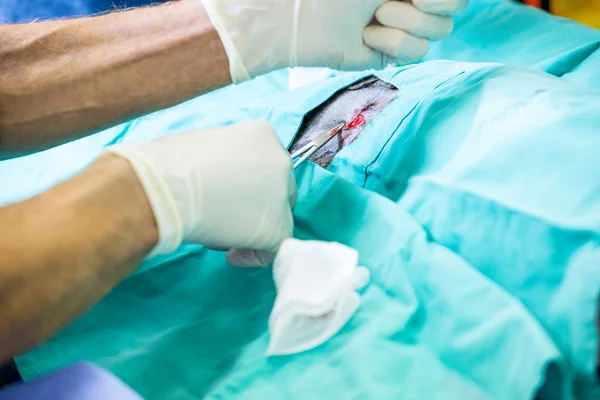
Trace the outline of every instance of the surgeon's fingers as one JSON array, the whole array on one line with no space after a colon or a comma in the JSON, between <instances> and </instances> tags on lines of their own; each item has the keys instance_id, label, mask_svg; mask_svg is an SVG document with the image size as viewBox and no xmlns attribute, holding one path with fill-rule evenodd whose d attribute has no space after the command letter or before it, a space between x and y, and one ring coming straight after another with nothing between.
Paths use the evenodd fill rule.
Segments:
<instances>
[{"instance_id":1,"label":"surgeon's fingers","mask_svg":"<svg viewBox=\"0 0 600 400\"><path fill-rule=\"evenodd\" d=\"M264 267L270 265L273 261L275 257L274 253L259 250L247 249L232 249L227 252L226 259L227 263L235 267Z\"/></svg>"},{"instance_id":2,"label":"surgeon's fingers","mask_svg":"<svg viewBox=\"0 0 600 400\"><path fill-rule=\"evenodd\" d=\"M376 20L382 25L391 28L399 29L421 38L425 38L433 41L442 39L450 34L453 28L453 22L451 18L427 13L420 10L412 4L398 1L388 1L377 10L375 16Z\"/></svg>"},{"instance_id":3,"label":"surgeon's fingers","mask_svg":"<svg viewBox=\"0 0 600 400\"><path fill-rule=\"evenodd\" d=\"M411 63L419 60L429 51L429 42L427 39L419 38L401 30L382 26L371 25L364 29L363 38L366 45L385 54L396 59L401 63Z\"/></svg>"},{"instance_id":4,"label":"surgeon's fingers","mask_svg":"<svg viewBox=\"0 0 600 400\"><path fill-rule=\"evenodd\" d=\"M265 222L265 226L270 227L263 230L263 234L255 237L255 242L251 244L257 247L257 249L245 248L234 248L229 250L226 257L227 263L236 267L262 267L270 265L273 261L278 250L282 242L292 236L294 223L293 219L292 210L297 200L297 186L291 161L287 185L287 196L280 204L279 211L270 216Z\"/></svg>"},{"instance_id":5,"label":"surgeon's fingers","mask_svg":"<svg viewBox=\"0 0 600 400\"><path fill-rule=\"evenodd\" d=\"M465 8L467 4L467 0L412 0L413 4L419 9L427 13L448 16L457 13L461 11Z\"/></svg>"}]
</instances>

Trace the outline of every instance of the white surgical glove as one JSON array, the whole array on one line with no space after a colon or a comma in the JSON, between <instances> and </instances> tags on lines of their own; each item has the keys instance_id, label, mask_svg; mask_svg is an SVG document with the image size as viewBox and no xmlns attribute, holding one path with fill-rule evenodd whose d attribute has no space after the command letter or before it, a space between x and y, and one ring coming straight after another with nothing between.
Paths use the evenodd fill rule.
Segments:
<instances>
[{"instance_id":1,"label":"white surgical glove","mask_svg":"<svg viewBox=\"0 0 600 400\"><path fill-rule=\"evenodd\" d=\"M165 254L176 250L183 241L199 243L209 248L222 250L229 249L228 263L238 266L250 266L269 265L281 243L292 235L293 223L291 208L295 202L296 188L290 156L280 143L271 125L265 122L252 120L228 126L163 137L141 145L110 147L107 151L127 159L133 167L145 191L155 216L159 232L159 241L152 254Z\"/></svg>"},{"instance_id":2,"label":"white surgical glove","mask_svg":"<svg viewBox=\"0 0 600 400\"><path fill-rule=\"evenodd\" d=\"M452 20L447 15L463 7L466 0L415 0L416 5L407 2L383 0L201 0L222 41L229 58L232 81L239 82L279 68L300 66L309 67L326 67L343 70L381 69L392 63L407 63L417 61L428 52L429 40L438 40L451 33L453 26ZM429 14L422 10L433 10Z\"/></svg>"}]
</instances>

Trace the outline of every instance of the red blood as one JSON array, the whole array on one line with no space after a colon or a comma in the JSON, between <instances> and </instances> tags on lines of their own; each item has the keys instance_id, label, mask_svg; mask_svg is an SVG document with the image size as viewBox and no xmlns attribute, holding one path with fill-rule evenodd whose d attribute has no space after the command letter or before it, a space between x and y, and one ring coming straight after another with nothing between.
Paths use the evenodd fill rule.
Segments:
<instances>
[{"instance_id":1,"label":"red blood","mask_svg":"<svg viewBox=\"0 0 600 400\"><path fill-rule=\"evenodd\" d=\"M353 121L349 122L346 126L347 129L352 129L364 122L364 116L361 114L359 114Z\"/></svg>"}]
</instances>

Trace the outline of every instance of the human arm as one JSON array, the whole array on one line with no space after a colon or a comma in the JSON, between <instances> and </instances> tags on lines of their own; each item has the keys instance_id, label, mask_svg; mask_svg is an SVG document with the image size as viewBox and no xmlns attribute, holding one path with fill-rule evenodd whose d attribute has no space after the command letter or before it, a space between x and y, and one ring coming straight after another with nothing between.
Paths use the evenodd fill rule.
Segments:
<instances>
[{"instance_id":1,"label":"human arm","mask_svg":"<svg viewBox=\"0 0 600 400\"><path fill-rule=\"evenodd\" d=\"M0 208L0 353L0 364L30 347L47 339L60 328L90 307L133 270L152 249L158 254L173 251L182 241L200 243L215 249L230 250L227 261L236 266L267 265L283 240L291 236L293 225L291 207L294 201L295 185L289 155L279 142L272 128L265 122L250 121L223 127L169 136L144 144L111 149L81 174L30 200Z\"/></svg>"},{"instance_id":2,"label":"human arm","mask_svg":"<svg viewBox=\"0 0 600 400\"><path fill-rule=\"evenodd\" d=\"M168 4L113 13L96 17L43 22L19 25L0 25L0 159L13 157L48 148L143 114L167 107L230 83L227 59L220 40L199 1L184 0Z\"/></svg>"},{"instance_id":3,"label":"human arm","mask_svg":"<svg viewBox=\"0 0 600 400\"><path fill-rule=\"evenodd\" d=\"M46 339L76 316L88 309L136 267L157 241L158 234L152 213L144 192L128 162L116 156L104 155L79 176L61 184L41 195L20 203L0 208L0 311L0 366L8 359Z\"/></svg>"}]
</instances>

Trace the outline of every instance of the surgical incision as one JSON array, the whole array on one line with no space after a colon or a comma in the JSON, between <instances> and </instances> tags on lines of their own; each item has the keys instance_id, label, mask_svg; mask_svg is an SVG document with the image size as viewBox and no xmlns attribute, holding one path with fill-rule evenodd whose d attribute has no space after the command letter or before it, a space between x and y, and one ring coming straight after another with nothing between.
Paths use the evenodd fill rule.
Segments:
<instances>
[{"instance_id":1,"label":"surgical incision","mask_svg":"<svg viewBox=\"0 0 600 400\"><path fill-rule=\"evenodd\" d=\"M330 164L334 157L341 149L355 140L365 127L384 107L398 96L398 88L375 77L368 77L338 92L327 101L307 114L305 119L290 149L292 153L317 137L324 131L329 129L342 122L346 124L341 133L313 155L310 160L325 168Z\"/></svg>"}]
</instances>

